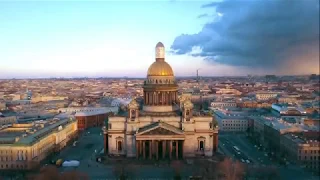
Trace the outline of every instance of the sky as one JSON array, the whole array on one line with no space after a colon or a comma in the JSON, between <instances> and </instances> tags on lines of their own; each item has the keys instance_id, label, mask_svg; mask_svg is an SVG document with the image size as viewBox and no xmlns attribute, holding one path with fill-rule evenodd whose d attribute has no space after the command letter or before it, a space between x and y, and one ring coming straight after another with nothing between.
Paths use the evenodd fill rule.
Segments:
<instances>
[{"instance_id":1,"label":"sky","mask_svg":"<svg viewBox=\"0 0 320 180\"><path fill-rule=\"evenodd\" d=\"M304 74L319 73L319 2L315 0L276 0L265 1L261 0L252 0L198 1L183 0L106 1L74 1L0 1L0 78L29 78L52 77L124 77L145 77L149 66L154 62L155 54L154 49L157 42L162 41L166 48L166 60L172 67L176 76L194 76L198 68L201 76L231 76L253 74L257 75L270 74Z\"/></svg>"}]
</instances>

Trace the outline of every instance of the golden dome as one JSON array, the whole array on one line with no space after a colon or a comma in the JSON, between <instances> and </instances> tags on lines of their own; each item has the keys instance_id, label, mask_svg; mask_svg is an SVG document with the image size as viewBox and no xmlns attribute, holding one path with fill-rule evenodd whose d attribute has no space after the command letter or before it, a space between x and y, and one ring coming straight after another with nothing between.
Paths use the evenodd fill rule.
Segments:
<instances>
[{"instance_id":1,"label":"golden dome","mask_svg":"<svg viewBox=\"0 0 320 180\"><path fill-rule=\"evenodd\" d=\"M157 61L152 64L151 65L148 70L147 75L148 76L174 76L174 75L173 71L171 67L167 62L163 61Z\"/></svg>"}]
</instances>

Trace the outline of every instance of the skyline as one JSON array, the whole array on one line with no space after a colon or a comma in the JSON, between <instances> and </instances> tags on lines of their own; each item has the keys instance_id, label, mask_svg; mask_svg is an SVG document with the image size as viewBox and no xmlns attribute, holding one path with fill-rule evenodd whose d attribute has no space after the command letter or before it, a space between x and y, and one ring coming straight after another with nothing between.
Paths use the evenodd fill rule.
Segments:
<instances>
[{"instance_id":1,"label":"skyline","mask_svg":"<svg viewBox=\"0 0 320 180\"><path fill-rule=\"evenodd\" d=\"M195 76L196 69L200 69L201 76L235 76L251 74L259 75L268 74L282 75L319 73L319 17L314 17L315 13L319 13L319 4L314 0L300 2L295 0L288 6L287 1L269 1L273 3L228 1L211 3L213 1L189 2L180 1L146 2L73 2L0 2L0 22L0 50L0 78L31 78L64 77L145 77L147 69L154 61L154 49L157 42L162 41L166 48L166 60L172 67L176 76ZM262 6L272 12L273 17L269 17L269 12L259 13ZM263 22L267 24L260 29L259 23L246 23L254 20ZM238 12L233 8L242 6L246 9L245 13ZM234 27L239 27L238 31L229 31ZM271 20L273 25L263 20ZM248 39L239 38L240 34Z\"/></svg>"}]
</instances>

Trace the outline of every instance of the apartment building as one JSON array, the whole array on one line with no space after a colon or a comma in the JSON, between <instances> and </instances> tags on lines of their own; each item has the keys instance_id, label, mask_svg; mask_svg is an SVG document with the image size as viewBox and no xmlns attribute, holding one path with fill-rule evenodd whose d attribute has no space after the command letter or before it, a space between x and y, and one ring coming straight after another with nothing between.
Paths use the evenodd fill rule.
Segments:
<instances>
[{"instance_id":1,"label":"apartment building","mask_svg":"<svg viewBox=\"0 0 320 180\"><path fill-rule=\"evenodd\" d=\"M246 115L242 113L226 111L224 110L216 110L215 109L214 114L219 126L219 131L232 132L242 132L247 131L249 125L249 121Z\"/></svg>"},{"instance_id":2,"label":"apartment building","mask_svg":"<svg viewBox=\"0 0 320 180\"><path fill-rule=\"evenodd\" d=\"M212 101L214 102L210 102L212 103L210 104L212 108L224 108L233 107L237 107L237 103L234 101L227 102L219 101Z\"/></svg>"},{"instance_id":3,"label":"apartment building","mask_svg":"<svg viewBox=\"0 0 320 180\"><path fill-rule=\"evenodd\" d=\"M58 109L59 112L64 113L73 113L77 121L77 125L79 130L84 130L90 127L95 127L100 126L102 127L107 118L110 114L117 114L120 108L116 107L71 107L69 108L62 108Z\"/></svg>"},{"instance_id":4,"label":"apartment building","mask_svg":"<svg viewBox=\"0 0 320 180\"><path fill-rule=\"evenodd\" d=\"M44 159L49 155L54 152L60 151L61 149L65 147L67 143L77 136L77 124L75 119L69 118L64 119L56 119L45 121L36 121L31 123L19 124L14 124L10 127L5 128L0 130L0 169L8 169L12 170L17 169L30 169L38 167L40 161Z\"/></svg>"},{"instance_id":5,"label":"apartment building","mask_svg":"<svg viewBox=\"0 0 320 180\"><path fill-rule=\"evenodd\" d=\"M0 115L0 127L2 127L4 125L8 125L17 123L17 117L15 116L1 117Z\"/></svg>"},{"instance_id":6,"label":"apartment building","mask_svg":"<svg viewBox=\"0 0 320 180\"><path fill-rule=\"evenodd\" d=\"M1 101L0 99L0 110L5 110L6 108L6 102L5 101Z\"/></svg>"},{"instance_id":7,"label":"apartment building","mask_svg":"<svg viewBox=\"0 0 320 180\"><path fill-rule=\"evenodd\" d=\"M313 171L319 172L320 164L320 142L317 140L308 140L305 138L296 134L290 133L291 134L286 134L281 136L280 141L280 148L281 154L283 158L286 158L299 164L304 166L304 167Z\"/></svg>"},{"instance_id":8,"label":"apartment building","mask_svg":"<svg viewBox=\"0 0 320 180\"><path fill-rule=\"evenodd\" d=\"M257 100L268 100L272 99L277 98L278 94L279 93L271 92L257 92L255 96Z\"/></svg>"}]
</instances>

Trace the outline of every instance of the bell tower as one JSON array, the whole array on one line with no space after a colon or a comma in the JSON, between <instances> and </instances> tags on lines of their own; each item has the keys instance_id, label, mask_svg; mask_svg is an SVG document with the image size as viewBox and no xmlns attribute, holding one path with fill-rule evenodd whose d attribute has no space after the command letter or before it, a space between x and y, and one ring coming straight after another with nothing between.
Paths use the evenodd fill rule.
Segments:
<instances>
[{"instance_id":1,"label":"bell tower","mask_svg":"<svg viewBox=\"0 0 320 180\"><path fill-rule=\"evenodd\" d=\"M131 121L135 121L135 119L139 117L139 103L135 100L137 99L133 99L129 104L128 106L129 112L129 120Z\"/></svg>"},{"instance_id":2,"label":"bell tower","mask_svg":"<svg viewBox=\"0 0 320 180\"><path fill-rule=\"evenodd\" d=\"M183 105L183 116L185 121L190 121L192 117L193 112L192 111L194 106L192 102L190 100L186 100Z\"/></svg>"}]
</instances>

